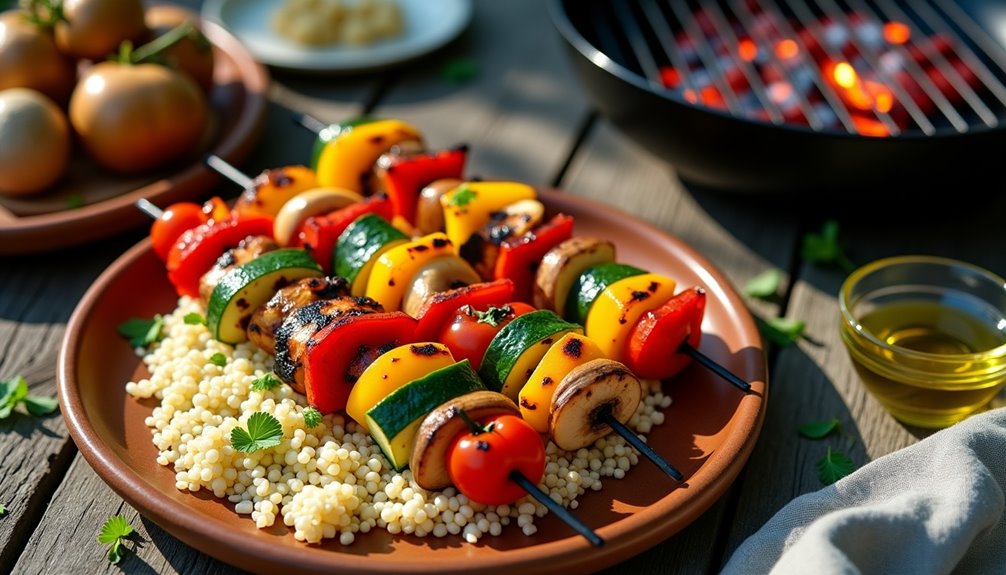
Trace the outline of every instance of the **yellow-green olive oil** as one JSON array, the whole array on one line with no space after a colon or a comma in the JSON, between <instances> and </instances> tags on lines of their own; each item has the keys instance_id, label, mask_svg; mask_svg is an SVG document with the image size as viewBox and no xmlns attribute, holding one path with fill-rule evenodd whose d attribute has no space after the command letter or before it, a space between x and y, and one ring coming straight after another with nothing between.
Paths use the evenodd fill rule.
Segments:
<instances>
[{"instance_id":1,"label":"yellow-green olive oil","mask_svg":"<svg viewBox=\"0 0 1006 575\"><path fill-rule=\"evenodd\" d=\"M927 427L941 427L959 420L988 403L998 392L1002 382L989 381L987 375L990 371L1002 371L1005 359L974 361L967 359L967 354L986 352L1006 343L1006 319L940 300L914 300L881 305L860 318L861 327L890 346L940 356L929 361L915 354L881 351L886 364L883 375L855 360L855 365L864 382L893 415L906 423Z\"/></svg>"}]
</instances>

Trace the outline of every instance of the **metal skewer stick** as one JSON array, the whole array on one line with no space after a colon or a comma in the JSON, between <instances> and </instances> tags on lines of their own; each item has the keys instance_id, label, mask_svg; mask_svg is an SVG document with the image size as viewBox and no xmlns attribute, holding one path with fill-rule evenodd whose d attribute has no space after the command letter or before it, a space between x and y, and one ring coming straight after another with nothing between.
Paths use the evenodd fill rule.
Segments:
<instances>
[{"instance_id":1,"label":"metal skewer stick","mask_svg":"<svg viewBox=\"0 0 1006 575\"><path fill-rule=\"evenodd\" d=\"M316 118L307 114L299 113L293 116L294 122L308 130L318 135L323 130L327 128L328 126Z\"/></svg>"},{"instance_id":2,"label":"metal skewer stick","mask_svg":"<svg viewBox=\"0 0 1006 575\"><path fill-rule=\"evenodd\" d=\"M145 198L140 198L135 203L136 207L153 219L158 219L163 214L163 210Z\"/></svg>"},{"instance_id":3,"label":"metal skewer stick","mask_svg":"<svg viewBox=\"0 0 1006 575\"><path fill-rule=\"evenodd\" d=\"M631 430L626 426L615 418L610 409L606 409L600 413L601 420L607 424L631 445L656 465L660 469L673 479L679 482L684 480L684 475L670 463L644 442Z\"/></svg>"},{"instance_id":4,"label":"metal skewer stick","mask_svg":"<svg viewBox=\"0 0 1006 575\"><path fill-rule=\"evenodd\" d=\"M218 173L244 189L250 189L254 187L254 180L222 158L213 154L205 156L204 163Z\"/></svg>"},{"instance_id":5,"label":"metal skewer stick","mask_svg":"<svg viewBox=\"0 0 1006 575\"><path fill-rule=\"evenodd\" d=\"M513 470L508 478L516 483L576 531L588 540L595 547L602 547L605 541L589 527L577 518L565 508L554 500L534 483L518 471Z\"/></svg>"},{"instance_id":6,"label":"metal skewer stick","mask_svg":"<svg viewBox=\"0 0 1006 575\"><path fill-rule=\"evenodd\" d=\"M728 370L724 367L689 344L685 340L676 352L687 355L725 380L746 393L751 391L751 384Z\"/></svg>"}]
</instances>

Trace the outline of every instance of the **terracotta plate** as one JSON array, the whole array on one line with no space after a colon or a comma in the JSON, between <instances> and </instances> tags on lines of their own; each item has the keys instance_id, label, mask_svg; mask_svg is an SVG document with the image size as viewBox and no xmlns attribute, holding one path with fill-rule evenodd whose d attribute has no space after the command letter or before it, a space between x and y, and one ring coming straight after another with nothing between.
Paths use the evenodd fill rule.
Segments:
<instances>
[{"instance_id":1,"label":"terracotta plate","mask_svg":"<svg viewBox=\"0 0 1006 575\"><path fill-rule=\"evenodd\" d=\"M441 539L390 535L383 531L358 536L354 544L343 547L336 540L315 547L297 543L281 521L271 529L258 530L250 519L234 514L231 504L203 493L193 494L175 489L173 470L158 465L150 433L142 421L154 405L136 401L125 394L124 383L145 370L126 341L116 334L116 325L133 316L149 317L172 310L177 300L147 239L119 258L91 287L70 319L59 363L58 384L62 411L71 433L85 458L113 489L140 512L189 545L239 567L257 572L438 573L585 573L609 566L651 547L690 524L725 492L750 455L764 418L767 374L761 340L752 317L724 277L705 259L674 237L608 206L546 191L543 196L550 209L575 215L577 235L598 235L616 239L619 260L675 277L681 286L702 285L709 293L701 351L753 383L753 393L745 395L695 364L664 386L675 401L665 412L667 420L649 435L650 443L684 473L687 482L678 486L647 461L641 461L622 480L606 479L602 490L584 494L575 513L599 533L606 545L596 549L552 515L538 521L539 532L528 538L511 524L500 537L487 536L473 546L454 536Z\"/></svg>"},{"instance_id":2,"label":"terracotta plate","mask_svg":"<svg viewBox=\"0 0 1006 575\"><path fill-rule=\"evenodd\" d=\"M78 244L149 224L149 218L134 207L137 199L146 198L162 207L174 202L198 198L220 182L220 177L203 165L200 156L196 155L180 165L144 176L119 176L103 171L78 149L67 174L55 188L39 195L22 198L0 197L0 255L33 253ZM269 80L267 70L256 61L234 36L213 22L203 22L204 33L213 45L215 58L214 85L211 94L212 123L208 128L203 153L213 153L237 165L250 153L261 132L267 108L266 92ZM83 205L75 208L68 207L77 201Z\"/></svg>"}]
</instances>

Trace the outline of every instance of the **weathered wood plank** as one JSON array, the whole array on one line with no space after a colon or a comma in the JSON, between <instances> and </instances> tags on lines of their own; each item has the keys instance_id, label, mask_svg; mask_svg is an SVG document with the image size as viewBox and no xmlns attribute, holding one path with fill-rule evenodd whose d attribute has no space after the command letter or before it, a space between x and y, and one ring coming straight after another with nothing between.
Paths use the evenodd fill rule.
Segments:
<instances>
[{"instance_id":1,"label":"weathered wood plank","mask_svg":"<svg viewBox=\"0 0 1006 575\"><path fill-rule=\"evenodd\" d=\"M840 340L837 295L846 274L840 269L803 265L786 316L806 322L808 339L781 351L771 378L774 384L763 436L772 438L772 443L761 442L753 453L727 547L728 554L794 497L822 488L814 464L830 446L847 454L860 465L913 443L931 432L901 425L864 389ZM1006 256L997 221L1006 204L1000 197L977 212L966 212L951 206L935 207L921 215L887 211L858 217L843 214L840 237L851 260L861 265L881 257L910 254L942 255L966 260L1001 274L1006 273ZM845 433L840 437L817 441L800 438L797 429L802 423L839 417Z\"/></svg>"},{"instance_id":2,"label":"weathered wood plank","mask_svg":"<svg viewBox=\"0 0 1006 575\"><path fill-rule=\"evenodd\" d=\"M746 199L699 192L690 192L683 186L667 163L643 150L601 118L592 129L561 183L561 187L569 193L605 202L650 222L677 236L711 261L739 289L755 275L769 268L787 270L791 259L797 231L796 222L777 212L771 212ZM724 496L694 523L662 544L624 564L611 569L609 573L691 573L712 571L719 563L717 541L733 513L728 496ZM777 303L750 300L749 304L756 314L770 318L778 313ZM770 371L770 398L774 399L774 376Z\"/></svg>"}]
</instances>

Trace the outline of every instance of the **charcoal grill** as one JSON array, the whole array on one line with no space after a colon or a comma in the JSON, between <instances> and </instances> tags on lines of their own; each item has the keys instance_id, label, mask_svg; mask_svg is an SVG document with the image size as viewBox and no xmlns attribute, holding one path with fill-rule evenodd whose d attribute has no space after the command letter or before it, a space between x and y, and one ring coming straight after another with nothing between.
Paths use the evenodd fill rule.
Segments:
<instances>
[{"instance_id":1,"label":"charcoal grill","mask_svg":"<svg viewBox=\"0 0 1006 575\"><path fill-rule=\"evenodd\" d=\"M955 3L951 0L762 0L550 0L550 14L570 50L575 69L597 108L624 132L672 163L683 180L725 192L800 193L815 197L818 193L875 194L907 199L934 192L958 192L960 186L998 193L1006 182L1006 49L987 27L989 17L984 3Z\"/></svg>"}]
</instances>

